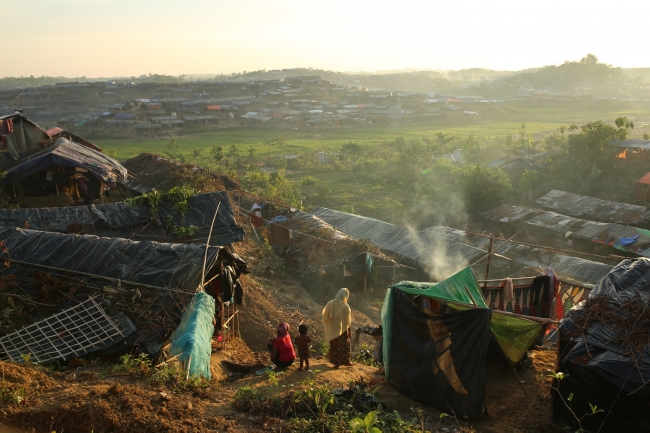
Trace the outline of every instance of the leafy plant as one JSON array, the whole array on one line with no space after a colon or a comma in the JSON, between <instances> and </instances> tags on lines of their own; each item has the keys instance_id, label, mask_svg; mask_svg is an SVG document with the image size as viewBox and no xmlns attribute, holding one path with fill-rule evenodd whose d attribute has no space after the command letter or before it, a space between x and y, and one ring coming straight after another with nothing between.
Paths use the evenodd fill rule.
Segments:
<instances>
[{"instance_id":1,"label":"leafy plant","mask_svg":"<svg viewBox=\"0 0 650 433\"><path fill-rule=\"evenodd\" d=\"M172 231L173 234L180 238L187 238L193 236L198 232L199 228L198 226L191 225L187 227L181 226L176 226L172 216L168 215L165 222L168 229Z\"/></svg>"},{"instance_id":2,"label":"leafy plant","mask_svg":"<svg viewBox=\"0 0 650 433\"><path fill-rule=\"evenodd\" d=\"M123 373L135 376L146 376L151 370L150 361L147 354L141 354L138 356L134 356L130 354L125 354L119 358L121 363L112 366L112 373Z\"/></svg>"},{"instance_id":3,"label":"leafy plant","mask_svg":"<svg viewBox=\"0 0 650 433\"><path fill-rule=\"evenodd\" d=\"M248 386L245 386L237 390L233 398L232 405L234 409L243 412L247 412L254 408L258 404L263 401L268 397L265 394Z\"/></svg>"},{"instance_id":4,"label":"leafy plant","mask_svg":"<svg viewBox=\"0 0 650 433\"><path fill-rule=\"evenodd\" d=\"M576 421L579 427L575 433L586 433L586 431L582 425L582 420L587 417L595 415L599 413L604 413L604 410L598 408L598 406L588 403L590 408L590 412L587 412L581 416L579 416L573 411L572 405L574 394L570 393L565 400L559 390L559 383L570 375L560 372L552 372L546 376L551 377L557 381L558 386L550 386L558 395L560 399L568 410L572 415Z\"/></svg>"},{"instance_id":5,"label":"leafy plant","mask_svg":"<svg viewBox=\"0 0 650 433\"><path fill-rule=\"evenodd\" d=\"M168 192L162 193L153 188L151 192L132 198L126 200L127 203L134 205L147 207L154 216L158 213L160 204L163 201L167 201L171 202L179 213L183 217L189 209L188 199L196 193L195 189L188 185L172 187Z\"/></svg>"},{"instance_id":6,"label":"leafy plant","mask_svg":"<svg viewBox=\"0 0 650 433\"><path fill-rule=\"evenodd\" d=\"M284 373L282 372L276 372L272 370L266 372L267 378L270 385L279 386L279 377Z\"/></svg>"},{"instance_id":7,"label":"leafy plant","mask_svg":"<svg viewBox=\"0 0 650 433\"><path fill-rule=\"evenodd\" d=\"M165 386L177 392L184 392L196 395L201 396L211 387L211 383L209 379L201 377L190 377L188 380L186 371L177 364L171 364L165 363L158 367L154 368L151 372L151 379L152 381Z\"/></svg>"},{"instance_id":8,"label":"leafy plant","mask_svg":"<svg viewBox=\"0 0 650 433\"><path fill-rule=\"evenodd\" d=\"M376 426L378 423L378 415L377 411L371 411L366 415L364 419L359 418L355 418L350 421L350 426L352 433L382 433L380 429Z\"/></svg>"},{"instance_id":9,"label":"leafy plant","mask_svg":"<svg viewBox=\"0 0 650 433\"><path fill-rule=\"evenodd\" d=\"M24 388L20 388L13 390L6 388L0 388L0 401L11 404L18 404L24 401L26 397L26 392Z\"/></svg>"}]
</instances>

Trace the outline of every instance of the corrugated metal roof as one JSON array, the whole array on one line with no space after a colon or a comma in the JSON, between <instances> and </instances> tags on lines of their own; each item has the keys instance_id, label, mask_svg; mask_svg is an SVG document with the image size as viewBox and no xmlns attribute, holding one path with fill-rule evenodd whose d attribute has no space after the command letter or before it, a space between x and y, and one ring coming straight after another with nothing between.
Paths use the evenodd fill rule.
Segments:
<instances>
[{"instance_id":1,"label":"corrugated metal roof","mask_svg":"<svg viewBox=\"0 0 650 433\"><path fill-rule=\"evenodd\" d=\"M647 207L629 204L607 201L591 197L583 196L558 190L553 190L548 193L535 202L543 208L574 217L603 222L611 222L623 224L642 225L647 226L650 222L650 212Z\"/></svg>"}]
</instances>

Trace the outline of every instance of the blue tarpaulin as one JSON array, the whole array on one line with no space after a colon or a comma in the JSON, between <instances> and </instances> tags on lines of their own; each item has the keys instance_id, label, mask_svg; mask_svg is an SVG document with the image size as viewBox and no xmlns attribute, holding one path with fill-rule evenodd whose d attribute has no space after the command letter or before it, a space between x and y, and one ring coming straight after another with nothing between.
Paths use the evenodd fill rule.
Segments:
<instances>
[{"instance_id":1,"label":"blue tarpaulin","mask_svg":"<svg viewBox=\"0 0 650 433\"><path fill-rule=\"evenodd\" d=\"M170 350L171 356L178 356L179 361L184 365L189 365L189 373L191 377L211 377L210 366L210 361L212 350L211 339L214 332L213 320L215 312L215 299L204 292L198 292L187 307L184 313L180 324L170 339L171 345Z\"/></svg>"}]
</instances>

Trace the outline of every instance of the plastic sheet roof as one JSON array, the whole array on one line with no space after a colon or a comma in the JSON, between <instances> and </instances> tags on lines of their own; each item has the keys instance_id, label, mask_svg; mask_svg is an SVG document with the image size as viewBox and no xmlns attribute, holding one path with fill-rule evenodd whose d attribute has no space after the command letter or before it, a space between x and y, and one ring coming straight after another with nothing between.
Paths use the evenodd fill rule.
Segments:
<instances>
[{"instance_id":1,"label":"plastic sheet roof","mask_svg":"<svg viewBox=\"0 0 650 433\"><path fill-rule=\"evenodd\" d=\"M182 218L171 202L160 202L157 218L159 224L150 224L153 216L147 207L132 205L122 202L84 206L75 206L51 208L0 209L0 226L5 228L24 227L53 232L69 232L75 226L85 232L105 236L156 240L170 238L175 241L173 234L159 226L161 222L166 222L170 216L175 224L186 226L193 225L200 228L194 238L182 240L186 242L198 242L205 243L217 206L219 209L210 240L211 245L220 246L244 240L244 230L237 224L226 191L210 193L198 194L188 199L188 210Z\"/></svg>"},{"instance_id":2,"label":"plastic sheet roof","mask_svg":"<svg viewBox=\"0 0 650 433\"><path fill-rule=\"evenodd\" d=\"M85 146L60 137L56 142L17 162L6 170L5 183L11 183L19 180L46 169L52 165L86 168L102 182L113 185L117 182L124 182L127 178L127 170L118 162L104 154Z\"/></svg>"},{"instance_id":3,"label":"plastic sheet roof","mask_svg":"<svg viewBox=\"0 0 650 433\"><path fill-rule=\"evenodd\" d=\"M543 212L542 210L532 208L524 206L520 206L505 204L483 213L483 218L489 221L500 222L508 222L525 221Z\"/></svg>"},{"instance_id":4,"label":"plastic sheet roof","mask_svg":"<svg viewBox=\"0 0 650 433\"><path fill-rule=\"evenodd\" d=\"M439 226L420 231L413 230L374 219L323 208L317 208L313 212L317 217L341 231L356 239L367 238L375 245L385 250L393 252L435 269L437 264L443 263L441 270L445 273L444 263L451 263L455 266L462 264L469 264L485 255L489 241L487 238L468 236L462 231L447 227ZM549 250L511 243L501 247L503 241L495 240L494 248L499 248L498 255L512 260L519 264L539 269L550 266L560 278L567 279L588 286L595 284L610 271L614 265L610 265L558 254Z\"/></svg>"},{"instance_id":5,"label":"plastic sheet roof","mask_svg":"<svg viewBox=\"0 0 650 433\"><path fill-rule=\"evenodd\" d=\"M570 232L574 237L590 239L598 236L613 225L610 223L602 223L584 220L563 215L553 212L544 212L526 222L526 230L533 235L537 237L541 237L564 236Z\"/></svg>"},{"instance_id":6,"label":"plastic sheet roof","mask_svg":"<svg viewBox=\"0 0 650 433\"><path fill-rule=\"evenodd\" d=\"M0 229L0 239L6 244L11 260L61 269L82 272L146 285L192 292L196 291L201 281L203 268L203 259L205 252L205 244L177 244L146 241L140 242L122 238L111 238L83 235L47 232L17 228ZM206 267L208 271L216 262L220 247L209 247Z\"/></svg>"},{"instance_id":7,"label":"plastic sheet roof","mask_svg":"<svg viewBox=\"0 0 650 433\"><path fill-rule=\"evenodd\" d=\"M646 225L650 224L650 210L643 206L607 201L591 197L583 196L558 190L553 190L548 193L535 202L543 208L574 217L603 222L611 222L623 224Z\"/></svg>"},{"instance_id":8,"label":"plastic sheet roof","mask_svg":"<svg viewBox=\"0 0 650 433\"><path fill-rule=\"evenodd\" d=\"M641 149L650 150L650 140L634 140L630 139L621 141L616 139L610 141L620 147L627 148L637 148Z\"/></svg>"}]
</instances>

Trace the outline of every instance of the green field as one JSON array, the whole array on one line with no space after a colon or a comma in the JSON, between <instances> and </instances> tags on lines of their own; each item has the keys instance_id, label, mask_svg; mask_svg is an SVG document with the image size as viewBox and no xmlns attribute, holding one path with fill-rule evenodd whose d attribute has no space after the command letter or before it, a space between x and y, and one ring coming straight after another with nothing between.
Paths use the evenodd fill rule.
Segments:
<instances>
[{"instance_id":1,"label":"green field","mask_svg":"<svg viewBox=\"0 0 650 433\"><path fill-rule=\"evenodd\" d=\"M232 144L238 147L240 156L247 155L249 146L255 147L258 161L267 163L269 154L276 155L280 153L280 149L263 144L281 134L287 141L281 152L285 154L313 155L317 151L340 150L343 144L354 142L367 147L392 141L401 136L407 140L428 138L433 139L436 133L443 132L459 138L458 147L471 134L481 141L494 142L494 139L518 134L522 123L526 124L526 133L551 132L557 131L560 126L579 125L596 120L613 121L616 117L627 116L636 121L633 137L640 138L643 132L649 132L648 123L650 110L638 108L628 109L621 107L615 112L610 108L598 108L580 109L537 107L518 111L507 121L479 121L453 124L409 125L394 127L372 127L331 130L299 130L224 129L208 132L181 131L176 140L180 145L180 151L190 162L218 169L208 151L214 146L222 146L226 155ZM362 173L346 168L337 168L313 163L300 171L286 170L286 176L300 192L305 209L323 206L360 214L403 225L406 220L416 220L424 207L428 218L418 223L428 225L454 223L445 220L442 214L454 213L457 205L459 214L463 212L462 205L452 200L444 204L432 201L431 197L414 191L406 192L404 187L393 181L386 181L384 172ZM170 136L157 139L99 139L94 141L108 152L114 151L118 159L123 161L145 152L164 154L169 151ZM191 155L195 149L203 149L197 159ZM306 176L310 176L309 183L301 182ZM239 169L239 175L245 175L245 169ZM436 211L442 205L447 212ZM265 171L273 169L268 166Z\"/></svg>"},{"instance_id":2,"label":"green field","mask_svg":"<svg viewBox=\"0 0 650 433\"><path fill-rule=\"evenodd\" d=\"M251 145L257 148L258 156L266 155L269 149L264 142L280 135L284 136L288 144L282 148L282 153L289 154L313 152L323 150L338 150L343 143L354 142L365 145L371 145L393 140L401 136L406 139L431 138L438 132L450 133L460 137L473 134L477 137L501 137L518 133L521 122L510 122L480 122L456 126L433 125L421 126L371 127L360 129L346 129L333 132L309 131L295 131L228 129L207 133L199 133L176 137L181 146L181 152L190 154L194 149L203 148L206 156L210 147L220 145L226 148L233 144L238 145L241 154ZM152 139L132 139L108 140L96 140L95 142L107 151L116 150L118 159L123 160L134 157L143 152L165 153L170 138ZM526 122L527 131L531 133L555 130L565 122ZM273 148L271 153L277 153L278 149Z\"/></svg>"},{"instance_id":3,"label":"green field","mask_svg":"<svg viewBox=\"0 0 650 433\"><path fill-rule=\"evenodd\" d=\"M580 124L596 120L613 121L616 117L625 116L638 120L633 136L640 138L642 132L648 131L648 126L642 123L648 123L650 112L650 105L644 103L634 107L624 104L615 106L591 107L547 107L541 106L511 109L511 119L504 121L478 121L466 123L444 123L425 125L409 125L390 127L377 126L353 129L327 130L300 130L224 129L207 133L182 131L177 139L181 146L181 152L190 155L194 149L203 148L207 156L209 147L222 145L225 149L233 144L240 148L240 154L251 145L255 147L259 156L268 155L269 148L263 142L281 135L287 140L287 145L283 147L282 153L289 154L307 153L323 150L338 150L343 143L354 142L364 145L370 145L393 140L401 135L406 139L431 138L438 132L450 133L461 138L471 134L478 138L492 138L518 134L521 123L526 123L527 132L531 133L555 131L561 125ZM115 150L118 158L124 160L138 155L143 152L164 153L167 149L168 138L154 139L135 138L114 140L108 139L96 139L96 143L108 151ZM271 153L278 153L278 149L271 149Z\"/></svg>"}]
</instances>

